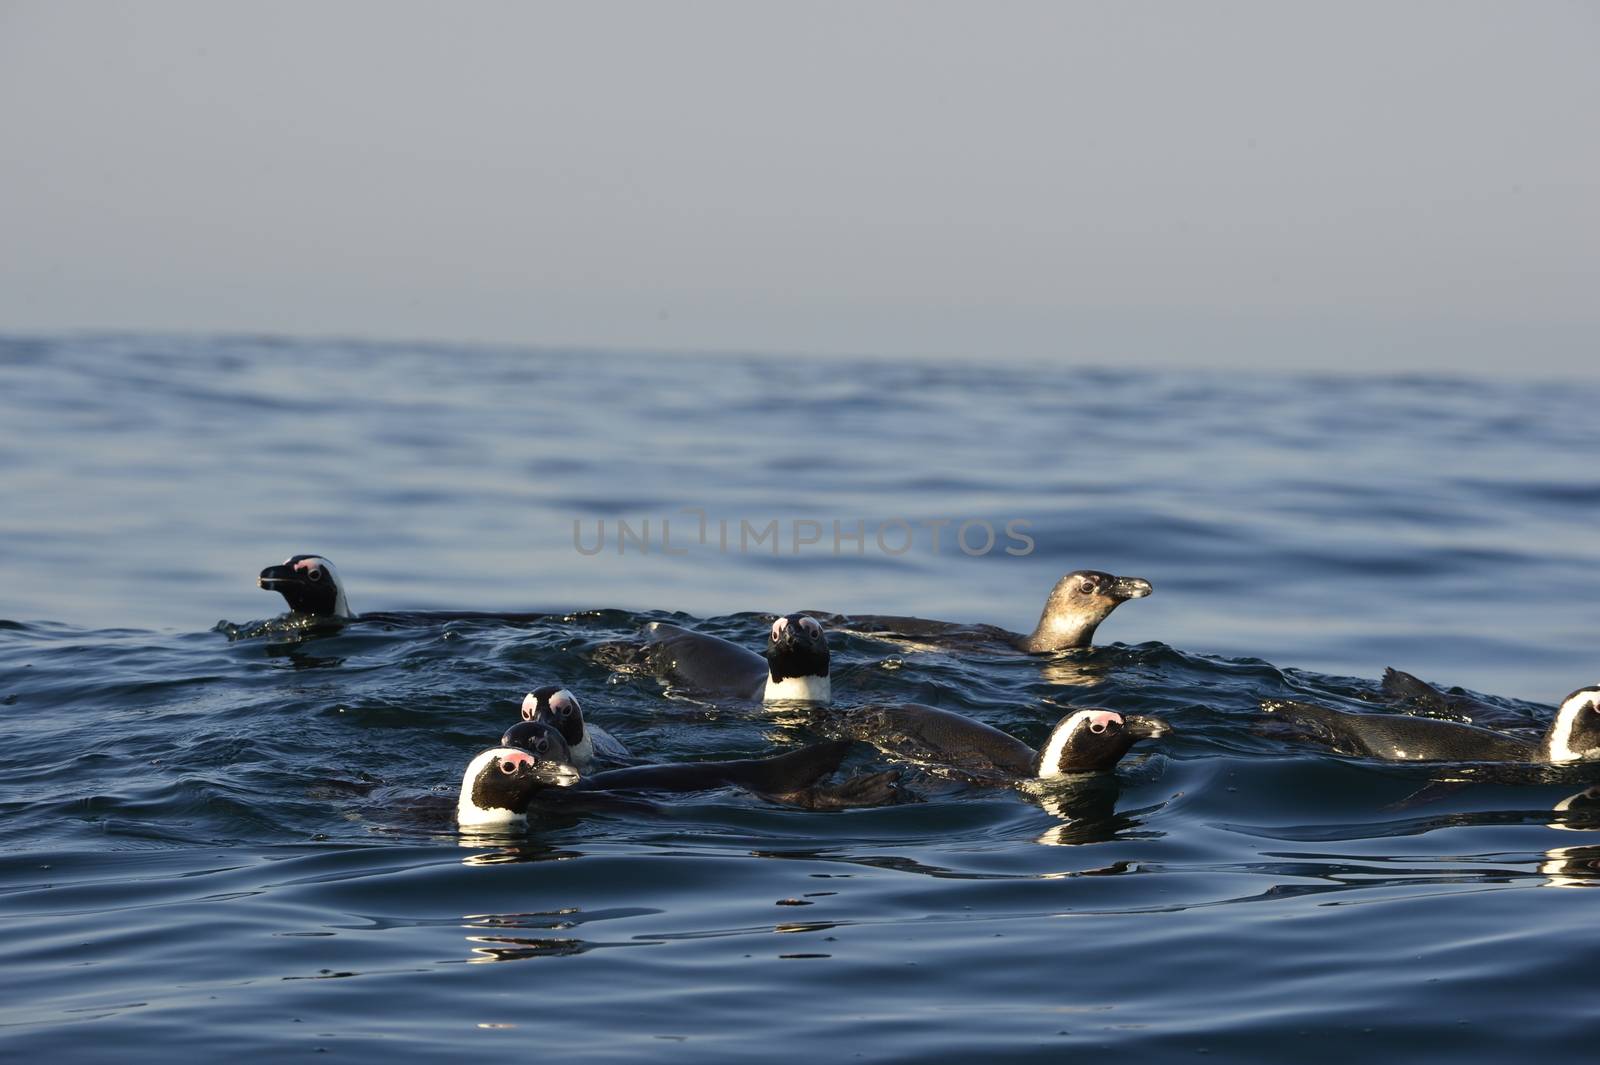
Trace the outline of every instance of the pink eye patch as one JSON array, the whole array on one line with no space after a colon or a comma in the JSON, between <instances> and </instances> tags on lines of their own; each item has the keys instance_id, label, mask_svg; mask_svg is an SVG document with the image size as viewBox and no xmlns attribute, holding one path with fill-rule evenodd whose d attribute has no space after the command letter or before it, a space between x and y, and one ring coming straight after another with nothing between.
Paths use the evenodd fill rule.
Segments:
<instances>
[{"instance_id":1,"label":"pink eye patch","mask_svg":"<svg viewBox=\"0 0 1600 1065\"><path fill-rule=\"evenodd\" d=\"M1092 732L1103 733L1111 724L1120 725L1124 722L1119 714L1109 711L1098 711L1088 715L1086 719L1088 726Z\"/></svg>"},{"instance_id":2,"label":"pink eye patch","mask_svg":"<svg viewBox=\"0 0 1600 1065\"><path fill-rule=\"evenodd\" d=\"M508 773L513 772L519 767L523 765L533 766L536 760L526 753L513 751L501 758L501 771Z\"/></svg>"}]
</instances>

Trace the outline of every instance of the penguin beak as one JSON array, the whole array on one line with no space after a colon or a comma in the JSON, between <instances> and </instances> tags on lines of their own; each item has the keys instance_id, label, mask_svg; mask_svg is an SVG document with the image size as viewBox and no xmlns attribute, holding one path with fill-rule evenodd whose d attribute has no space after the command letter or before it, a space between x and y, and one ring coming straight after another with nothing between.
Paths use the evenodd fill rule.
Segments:
<instances>
[{"instance_id":1,"label":"penguin beak","mask_svg":"<svg viewBox=\"0 0 1600 1065\"><path fill-rule=\"evenodd\" d=\"M1117 577L1112 589L1112 596L1120 601L1145 597L1151 594L1153 589L1149 581L1135 577Z\"/></svg>"},{"instance_id":2,"label":"penguin beak","mask_svg":"<svg viewBox=\"0 0 1600 1065\"><path fill-rule=\"evenodd\" d=\"M1157 739L1168 735L1173 731L1166 723L1158 719L1134 715L1124 717L1124 727L1127 734L1135 739Z\"/></svg>"},{"instance_id":3,"label":"penguin beak","mask_svg":"<svg viewBox=\"0 0 1600 1065\"><path fill-rule=\"evenodd\" d=\"M567 788L576 785L580 778L580 772L574 767L565 763L540 760L535 763L531 770L533 777L547 786Z\"/></svg>"},{"instance_id":4,"label":"penguin beak","mask_svg":"<svg viewBox=\"0 0 1600 1065\"><path fill-rule=\"evenodd\" d=\"M300 575L287 565L280 564L268 567L262 570L258 578L258 587L270 590L276 590L280 584L294 582L300 579Z\"/></svg>"}]
</instances>

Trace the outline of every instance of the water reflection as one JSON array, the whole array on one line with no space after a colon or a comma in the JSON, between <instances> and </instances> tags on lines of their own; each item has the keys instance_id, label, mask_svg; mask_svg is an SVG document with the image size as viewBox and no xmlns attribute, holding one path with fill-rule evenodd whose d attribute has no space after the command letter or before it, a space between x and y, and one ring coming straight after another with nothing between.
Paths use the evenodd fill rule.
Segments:
<instances>
[{"instance_id":1,"label":"water reflection","mask_svg":"<svg viewBox=\"0 0 1600 1065\"><path fill-rule=\"evenodd\" d=\"M642 945L658 941L655 937L609 942L592 941L568 934L546 935L511 934L517 932L546 932L565 933L593 922L659 914L662 910L642 907L615 908L586 912L577 906L553 910L498 914L464 915L465 928L474 933L466 936L472 963L516 961L545 957L573 956L603 947Z\"/></svg>"},{"instance_id":2,"label":"water reflection","mask_svg":"<svg viewBox=\"0 0 1600 1065\"><path fill-rule=\"evenodd\" d=\"M584 857L583 852L540 844L527 837L524 830L514 831L500 830L496 831L459 828L456 845L480 851L463 857L461 864L471 866L487 866L520 863L569 860Z\"/></svg>"},{"instance_id":3,"label":"water reflection","mask_svg":"<svg viewBox=\"0 0 1600 1065\"><path fill-rule=\"evenodd\" d=\"M756 851L750 852L752 857L848 864L891 872L916 874L936 879L986 881L1051 880L1085 876L1121 875L1140 871L1138 863L1119 859L1104 865L1064 871L1008 873L959 870L932 864L904 855L839 854L816 851Z\"/></svg>"},{"instance_id":4,"label":"water reflection","mask_svg":"<svg viewBox=\"0 0 1600 1065\"><path fill-rule=\"evenodd\" d=\"M544 939L505 937L469 937L467 942L483 944L470 948L475 956L470 961L474 963L524 960L539 957L566 956L581 954L591 949L591 945L580 939Z\"/></svg>"},{"instance_id":5,"label":"water reflection","mask_svg":"<svg viewBox=\"0 0 1600 1065\"><path fill-rule=\"evenodd\" d=\"M1600 785L1595 785L1563 799L1554 806L1552 812L1561 815L1552 821L1549 827L1562 830L1581 831L1600 830Z\"/></svg>"},{"instance_id":6,"label":"water reflection","mask_svg":"<svg viewBox=\"0 0 1600 1065\"><path fill-rule=\"evenodd\" d=\"M1159 838L1160 832L1134 833L1143 823L1142 818L1161 806L1152 807L1119 815L1115 809L1122 790L1114 777L1107 773L1101 777L1087 778L1080 781L1044 783L1031 781L1020 786L1019 790L1045 812L1060 821L1036 837L1033 842L1045 846L1082 846L1137 835L1147 838Z\"/></svg>"},{"instance_id":7,"label":"water reflection","mask_svg":"<svg viewBox=\"0 0 1600 1065\"><path fill-rule=\"evenodd\" d=\"M1041 665L1042 679L1054 685L1068 687L1087 687L1102 683L1108 670L1106 662L1094 660L1091 653L1078 650L1058 652Z\"/></svg>"},{"instance_id":8,"label":"water reflection","mask_svg":"<svg viewBox=\"0 0 1600 1065\"><path fill-rule=\"evenodd\" d=\"M1539 872L1547 878L1541 886L1563 888L1600 887L1600 846L1593 845L1552 848L1545 852L1545 860L1539 864ZM1592 786L1558 802L1552 812L1557 815L1547 827L1565 831L1600 831L1600 786Z\"/></svg>"}]
</instances>

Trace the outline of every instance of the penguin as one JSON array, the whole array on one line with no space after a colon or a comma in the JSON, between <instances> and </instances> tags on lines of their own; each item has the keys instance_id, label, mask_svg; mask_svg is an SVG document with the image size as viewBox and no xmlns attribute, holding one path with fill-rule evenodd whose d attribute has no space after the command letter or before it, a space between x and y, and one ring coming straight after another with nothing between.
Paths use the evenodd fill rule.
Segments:
<instances>
[{"instance_id":1,"label":"penguin","mask_svg":"<svg viewBox=\"0 0 1600 1065\"><path fill-rule=\"evenodd\" d=\"M356 615L350 608L343 583L331 562L323 556L297 553L282 564L262 569L257 580L258 587L283 594L292 616L300 619L374 622L395 625L430 625L448 621L485 621L517 624L538 621L552 616L552 612L420 611L380 612ZM225 631L247 635L252 633L230 625ZM219 623L220 631L228 623Z\"/></svg>"},{"instance_id":2,"label":"penguin","mask_svg":"<svg viewBox=\"0 0 1600 1065\"><path fill-rule=\"evenodd\" d=\"M505 731L500 740L500 746L506 748L518 748L559 765L564 765L578 771L575 757L570 746L558 728L551 723L525 718Z\"/></svg>"},{"instance_id":3,"label":"penguin","mask_svg":"<svg viewBox=\"0 0 1600 1065\"><path fill-rule=\"evenodd\" d=\"M1534 740L1457 722L1399 714L1374 714L1347 712L1296 701L1272 699L1262 701L1262 710L1305 730L1338 753L1394 761L1504 762L1566 764L1600 758L1600 684L1577 690L1564 698L1543 738Z\"/></svg>"},{"instance_id":4,"label":"penguin","mask_svg":"<svg viewBox=\"0 0 1600 1065\"><path fill-rule=\"evenodd\" d=\"M560 733L570 749L571 763L581 771L589 771L597 757L609 761L623 762L631 758L626 748L602 729L586 722L580 702L571 691L558 685L546 685L528 693L521 706L522 722L537 721L550 725ZM501 740L503 746L519 746L510 737L510 730Z\"/></svg>"},{"instance_id":5,"label":"penguin","mask_svg":"<svg viewBox=\"0 0 1600 1065\"><path fill-rule=\"evenodd\" d=\"M1096 570L1076 570L1061 577L1050 592L1035 628L1026 635L987 625L967 625L896 616L867 615L851 616L848 624L865 632L906 636L946 643L996 644L1029 653L1046 653L1091 646L1096 630L1122 602L1149 596L1153 590L1150 581L1136 577L1120 577Z\"/></svg>"},{"instance_id":6,"label":"penguin","mask_svg":"<svg viewBox=\"0 0 1600 1065\"><path fill-rule=\"evenodd\" d=\"M948 767L989 779L1054 779L1073 774L1101 772L1112 769L1138 740L1165 737L1172 729L1157 719L1093 708L1072 710L1058 721L1041 749L1036 750L1007 733L960 714L920 704L866 706L848 713L841 718L845 733L894 756Z\"/></svg>"},{"instance_id":7,"label":"penguin","mask_svg":"<svg viewBox=\"0 0 1600 1065\"><path fill-rule=\"evenodd\" d=\"M258 587L282 594L292 613L321 618L352 619L356 616L350 609L343 585L332 563L324 557L308 554L291 555L283 564L264 568L258 578Z\"/></svg>"},{"instance_id":8,"label":"penguin","mask_svg":"<svg viewBox=\"0 0 1600 1065\"><path fill-rule=\"evenodd\" d=\"M1052 589L1034 629L1029 635L1012 639L1014 646L1031 653L1049 652L1090 646L1096 629L1122 602L1148 596L1154 591L1149 581L1135 577L1116 577L1100 571L1080 570L1064 575Z\"/></svg>"},{"instance_id":9,"label":"penguin","mask_svg":"<svg viewBox=\"0 0 1600 1065\"><path fill-rule=\"evenodd\" d=\"M859 805L875 805L895 800L898 775L893 771L862 775L829 790L817 782L836 771L853 744L850 740L827 741L768 758L637 766L583 776L568 760L570 754L559 732L542 722L530 721L514 726L525 746L501 746L482 751L471 760L463 775L456 816L461 827L512 827L526 824L529 807L536 800L636 792L688 792L735 786L778 803L812 809L830 809Z\"/></svg>"},{"instance_id":10,"label":"penguin","mask_svg":"<svg viewBox=\"0 0 1600 1065\"><path fill-rule=\"evenodd\" d=\"M646 625L647 643L642 653L650 669L672 684L705 693L773 702L792 701L827 705L831 703L830 658L826 635L819 621L805 614L792 614L774 619L763 655L724 639L660 621Z\"/></svg>"}]
</instances>

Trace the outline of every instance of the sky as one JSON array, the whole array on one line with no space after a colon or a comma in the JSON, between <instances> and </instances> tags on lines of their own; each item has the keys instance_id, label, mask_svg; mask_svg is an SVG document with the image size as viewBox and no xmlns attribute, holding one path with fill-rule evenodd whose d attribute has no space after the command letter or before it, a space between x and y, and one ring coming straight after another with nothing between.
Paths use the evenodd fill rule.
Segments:
<instances>
[{"instance_id":1,"label":"sky","mask_svg":"<svg viewBox=\"0 0 1600 1065\"><path fill-rule=\"evenodd\" d=\"M1575 2L1127 3L674 3L146 2L114 5L0 1L0 332L130 330L298 334L655 350L768 351L1218 366L1600 373L1600 61L1600 4Z\"/></svg>"}]
</instances>

